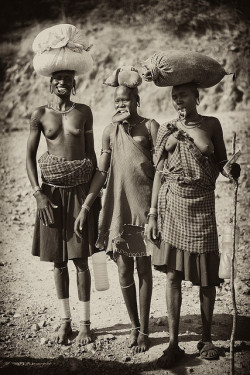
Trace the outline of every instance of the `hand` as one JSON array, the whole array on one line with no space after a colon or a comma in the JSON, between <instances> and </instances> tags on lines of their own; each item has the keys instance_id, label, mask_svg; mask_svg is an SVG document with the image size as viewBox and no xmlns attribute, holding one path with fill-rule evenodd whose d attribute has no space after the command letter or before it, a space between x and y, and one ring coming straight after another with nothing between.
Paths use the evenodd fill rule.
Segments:
<instances>
[{"instance_id":1,"label":"hand","mask_svg":"<svg viewBox=\"0 0 250 375\"><path fill-rule=\"evenodd\" d=\"M88 211L86 209L82 208L78 216L75 221L74 226L74 231L76 235L80 238L82 238L82 231L83 225L87 217Z\"/></svg>"},{"instance_id":2,"label":"hand","mask_svg":"<svg viewBox=\"0 0 250 375\"><path fill-rule=\"evenodd\" d=\"M35 196L37 203L37 210L39 219L42 221L43 225L47 226L54 223L54 219L53 210L52 208L56 208L59 206L54 205L47 196L43 193L39 191L39 192L35 194Z\"/></svg>"},{"instance_id":3,"label":"hand","mask_svg":"<svg viewBox=\"0 0 250 375\"><path fill-rule=\"evenodd\" d=\"M232 163L230 167L229 175L235 180L237 180L238 179L240 175L241 169L240 165L237 163Z\"/></svg>"},{"instance_id":4,"label":"hand","mask_svg":"<svg viewBox=\"0 0 250 375\"><path fill-rule=\"evenodd\" d=\"M147 228L147 232L146 234L149 241L155 242L157 240L159 235L157 226L157 222L156 217L152 216L150 216Z\"/></svg>"}]
</instances>

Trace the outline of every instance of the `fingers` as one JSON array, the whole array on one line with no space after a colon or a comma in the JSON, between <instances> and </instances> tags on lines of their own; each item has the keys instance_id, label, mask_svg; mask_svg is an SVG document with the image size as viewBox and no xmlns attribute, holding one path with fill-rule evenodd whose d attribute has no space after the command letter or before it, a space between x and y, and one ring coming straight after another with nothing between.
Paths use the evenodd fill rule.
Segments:
<instances>
[{"instance_id":1,"label":"fingers","mask_svg":"<svg viewBox=\"0 0 250 375\"><path fill-rule=\"evenodd\" d=\"M53 211L50 205L49 206L45 208L46 213L50 224L53 224L54 222Z\"/></svg>"},{"instance_id":2,"label":"fingers","mask_svg":"<svg viewBox=\"0 0 250 375\"><path fill-rule=\"evenodd\" d=\"M158 237L158 230L156 226L153 228L152 235L152 236L155 241Z\"/></svg>"},{"instance_id":3,"label":"fingers","mask_svg":"<svg viewBox=\"0 0 250 375\"><path fill-rule=\"evenodd\" d=\"M54 204L50 201L51 202L49 202L52 207L54 208L58 208L58 206Z\"/></svg>"},{"instance_id":4,"label":"fingers","mask_svg":"<svg viewBox=\"0 0 250 375\"><path fill-rule=\"evenodd\" d=\"M81 234L82 228L81 226L80 228L80 219L77 218L74 225L74 231L77 236L77 237L82 238L82 232Z\"/></svg>"}]
</instances>

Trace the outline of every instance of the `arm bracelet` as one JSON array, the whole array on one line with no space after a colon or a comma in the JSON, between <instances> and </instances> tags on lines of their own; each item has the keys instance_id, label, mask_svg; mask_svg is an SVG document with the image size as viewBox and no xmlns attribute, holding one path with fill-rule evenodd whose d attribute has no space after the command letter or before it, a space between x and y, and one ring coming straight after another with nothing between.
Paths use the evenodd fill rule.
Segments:
<instances>
[{"instance_id":1,"label":"arm bracelet","mask_svg":"<svg viewBox=\"0 0 250 375\"><path fill-rule=\"evenodd\" d=\"M84 204L80 207L86 209L89 213L90 209L90 208L87 204L83 203Z\"/></svg>"}]
</instances>

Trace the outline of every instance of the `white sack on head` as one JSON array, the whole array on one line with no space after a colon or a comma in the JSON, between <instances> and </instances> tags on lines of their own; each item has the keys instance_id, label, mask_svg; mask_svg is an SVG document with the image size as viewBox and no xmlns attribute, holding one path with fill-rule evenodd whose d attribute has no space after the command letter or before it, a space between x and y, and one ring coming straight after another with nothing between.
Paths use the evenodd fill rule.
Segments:
<instances>
[{"instance_id":1,"label":"white sack on head","mask_svg":"<svg viewBox=\"0 0 250 375\"><path fill-rule=\"evenodd\" d=\"M215 85L220 82L223 77L228 74L220 64L215 60L209 57L199 53L186 51L171 51L165 52L159 51L149 58L143 63L144 71L142 75L146 81L153 81L156 85L161 87L170 86L174 86L192 82L196 84L198 87L207 88Z\"/></svg>"},{"instance_id":2,"label":"white sack on head","mask_svg":"<svg viewBox=\"0 0 250 375\"><path fill-rule=\"evenodd\" d=\"M59 24L46 29L39 33L35 39L32 46L33 50L36 54L33 60L34 69L39 74L45 76L51 76L53 72L64 70L74 70L76 75L84 74L92 68L93 62L91 55L89 51L90 47L86 41L85 37L82 31L78 29L74 26L69 24Z\"/></svg>"}]
</instances>

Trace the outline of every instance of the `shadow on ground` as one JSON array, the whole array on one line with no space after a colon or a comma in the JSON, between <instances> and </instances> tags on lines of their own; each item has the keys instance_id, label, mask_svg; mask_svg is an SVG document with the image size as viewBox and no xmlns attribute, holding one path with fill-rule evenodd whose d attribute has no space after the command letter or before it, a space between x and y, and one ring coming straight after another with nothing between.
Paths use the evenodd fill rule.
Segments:
<instances>
[{"instance_id":1,"label":"shadow on ground","mask_svg":"<svg viewBox=\"0 0 250 375\"><path fill-rule=\"evenodd\" d=\"M181 317L179 333L181 342L198 341L200 340L201 332L201 319L200 315L186 315ZM228 314L214 314L212 328L213 341L225 341L230 339L232 326L232 315ZM156 332L162 332L162 337L157 338L151 337L152 345L158 345L166 342L166 336L165 332L168 332L168 322L167 317L156 318L150 319L150 331L151 335ZM250 317L244 316L238 316L236 332L236 340L249 341L250 339ZM107 334L116 331L114 334L117 336L124 335L128 335L130 328L129 324L116 324L116 325L95 331L96 334Z\"/></svg>"},{"instance_id":2,"label":"shadow on ground","mask_svg":"<svg viewBox=\"0 0 250 375\"><path fill-rule=\"evenodd\" d=\"M115 375L120 374L133 375L138 375L144 373L144 372L154 374L160 368L157 368L156 361L152 362L146 362L142 364L128 364L115 361L107 361L96 359L56 358L58 359L44 358L18 357L0 358L0 363L1 375L66 375L70 374L79 375ZM194 367L199 365L202 362L194 355L186 355L184 359L173 369L170 370L172 374L184 375L188 374L185 366L190 366Z\"/></svg>"}]
</instances>

